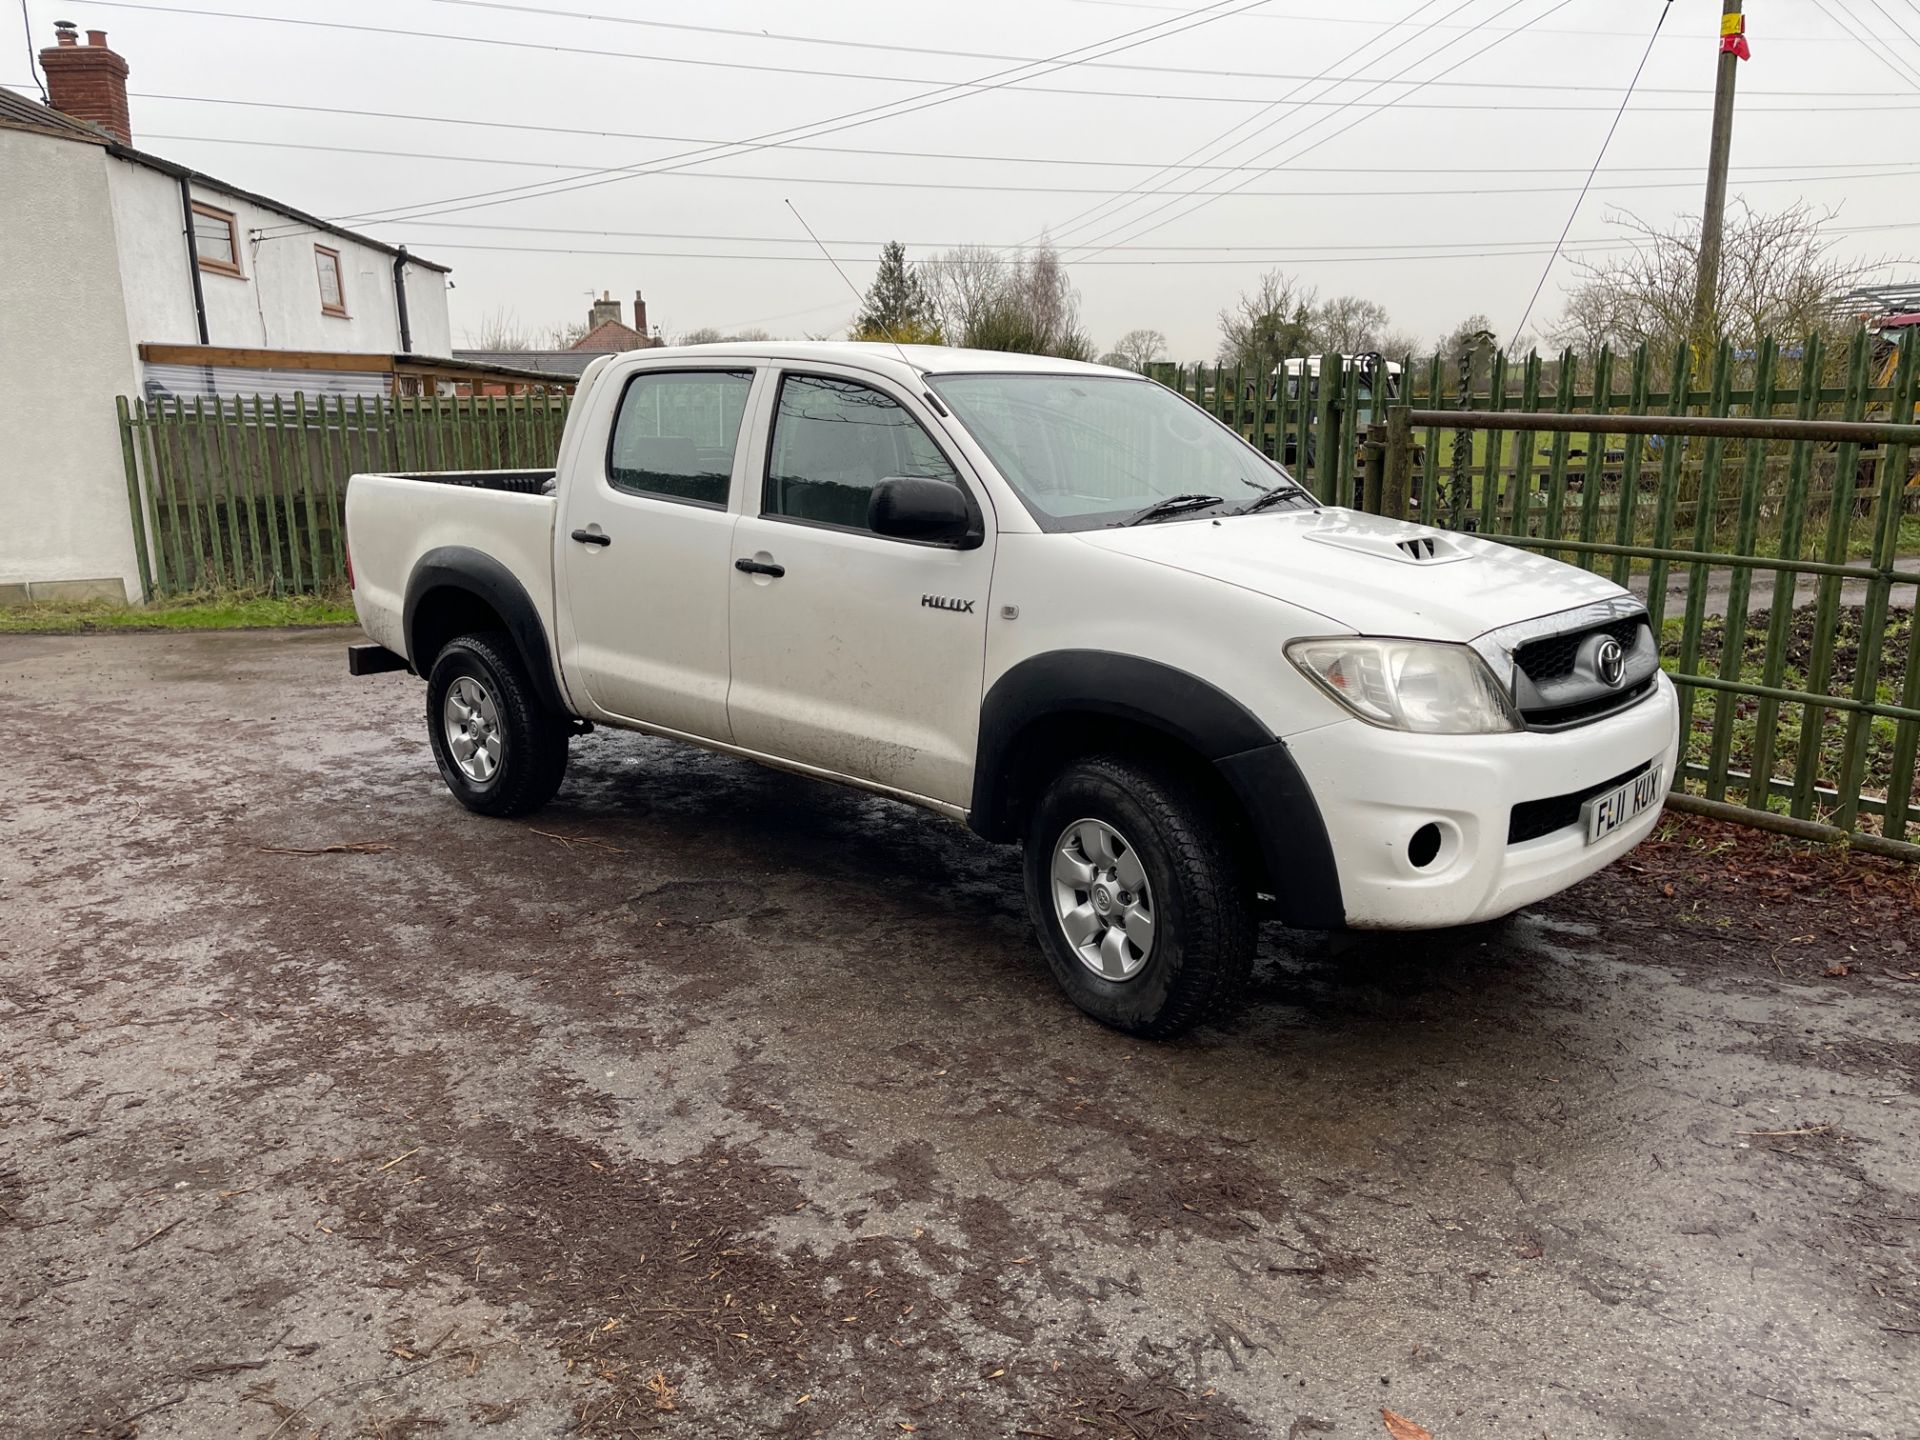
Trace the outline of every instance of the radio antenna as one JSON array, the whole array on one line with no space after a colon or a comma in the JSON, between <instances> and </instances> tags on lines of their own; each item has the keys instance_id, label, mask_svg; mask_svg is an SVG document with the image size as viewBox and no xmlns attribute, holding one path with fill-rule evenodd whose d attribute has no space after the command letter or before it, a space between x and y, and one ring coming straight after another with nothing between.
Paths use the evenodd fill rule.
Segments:
<instances>
[{"instance_id":1,"label":"radio antenna","mask_svg":"<svg viewBox=\"0 0 1920 1440\"><path fill-rule=\"evenodd\" d=\"M865 298L808 224L791 200L783 197L783 202L794 215L796 220L843 281L858 303L865 304ZM894 346L904 364L917 374L920 370L911 360L898 340L890 334L888 339Z\"/></svg>"}]
</instances>

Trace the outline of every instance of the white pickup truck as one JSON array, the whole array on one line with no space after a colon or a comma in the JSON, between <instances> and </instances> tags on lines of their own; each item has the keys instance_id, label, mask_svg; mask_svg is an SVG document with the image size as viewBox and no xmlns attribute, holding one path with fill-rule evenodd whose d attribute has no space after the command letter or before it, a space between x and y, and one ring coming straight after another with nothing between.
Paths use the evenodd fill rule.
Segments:
<instances>
[{"instance_id":1,"label":"white pickup truck","mask_svg":"<svg viewBox=\"0 0 1920 1440\"><path fill-rule=\"evenodd\" d=\"M1677 705L1640 602L1592 573L1499 544L1319 505L1280 468L1170 389L1128 372L1046 358L934 348L812 343L668 347L597 360L582 379L553 472L353 476L345 502L354 602L370 643L349 653L353 674L403 668L427 678L427 731L444 783L470 811L512 817L542 806L562 784L570 737L595 724L642 730L893 796L963 822L989 840L1024 844L1027 901L1051 969L1072 1000L1101 1021L1142 1035L1169 1036L1232 1005L1249 974L1259 917L1305 928L1431 928L1488 920L1559 891L1622 855L1653 828L1676 763Z\"/></svg>"}]
</instances>

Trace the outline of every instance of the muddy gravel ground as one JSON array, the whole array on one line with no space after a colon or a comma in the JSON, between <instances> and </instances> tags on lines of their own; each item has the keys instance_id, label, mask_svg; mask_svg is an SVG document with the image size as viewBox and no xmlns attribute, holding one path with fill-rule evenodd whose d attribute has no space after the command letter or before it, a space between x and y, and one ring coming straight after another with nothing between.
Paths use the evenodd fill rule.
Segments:
<instances>
[{"instance_id":1,"label":"muddy gravel ground","mask_svg":"<svg viewBox=\"0 0 1920 1440\"><path fill-rule=\"evenodd\" d=\"M1384 1408L1450 1437L1920 1436L1920 921L1883 874L1867 922L1794 930L1797 898L1823 899L1821 872L1767 882L1770 909L1745 904L1735 880L1687 900L1688 866L1723 863L1712 844L1660 872L1623 868L1497 927L1341 943L1270 930L1244 1017L1174 1044L1141 1044L1082 1019L1051 986L1022 911L1016 856L926 813L644 738L602 732L579 742L559 802L531 822L489 822L461 811L436 780L410 678L347 679L342 634L0 638L0 1436L695 1436L1382 1436Z\"/></svg>"}]
</instances>

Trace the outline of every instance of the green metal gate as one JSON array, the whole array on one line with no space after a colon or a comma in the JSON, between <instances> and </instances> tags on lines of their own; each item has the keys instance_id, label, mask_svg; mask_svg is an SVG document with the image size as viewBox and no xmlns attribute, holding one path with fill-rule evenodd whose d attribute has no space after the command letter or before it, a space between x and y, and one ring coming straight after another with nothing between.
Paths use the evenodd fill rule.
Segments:
<instances>
[{"instance_id":1,"label":"green metal gate","mask_svg":"<svg viewBox=\"0 0 1920 1440\"><path fill-rule=\"evenodd\" d=\"M1920 425L1864 420L1864 346L1853 347L1846 419L1818 420L1822 385L1816 345L1793 390L1774 387L1775 348L1762 346L1744 414L1734 414L1723 355L1707 415L1690 415L1676 402L1666 414L1483 412L1395 407L1367 438L1365 509L1461 530L1587 566L1643 592L1665 665L1682 695L1683 755L1673 797L1676 807L1911 859L1918 859L1916 755L1920 748L1920 655L1913 610L1920 593L1920 493L1912 485ZM1909 346L1893 379L1891 414L1911 416L1916 398L1915 351ZM1688 391L1682 354L1671 393Z\"/></svg>"}]
</instances>

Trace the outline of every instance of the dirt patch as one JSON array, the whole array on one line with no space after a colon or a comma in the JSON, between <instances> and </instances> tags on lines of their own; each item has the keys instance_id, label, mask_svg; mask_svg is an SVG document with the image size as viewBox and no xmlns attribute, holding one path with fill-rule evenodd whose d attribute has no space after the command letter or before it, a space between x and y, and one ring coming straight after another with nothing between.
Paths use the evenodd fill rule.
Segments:
<instances>
[{"instance_id":1,"label":"dirt patch","mask_svg":"<svg viewBox=\"0 0 1920 1440\"><path fill-rule=\"evenodd\" d=\"M1339 939L1266 931L1251 1005L1232 1025L1149 1046L1085 1023L1057 994L1023 918L1017 858L929 815L661 742L601 732L577 742L567 787L537 824L482 822L445 797L424 748L417 686L396 676L346 685L332 637L0 642L0 690L17 758L0 877L0 1433L38 1440L139 1428L142 1440L358 1440L383 1434L987 1437L1377 1435L1382 1401L1445 1435L1588 1440L1721 1429L1771 1440L1902 1434L1919 1405L1911 1216L1920 1212L1912 1046L1920 1015L1907 870L1679 819L1625 863L1507 923L1433 935Z\"/></svg>"},{"instance_id":2,"label":"dirt patch","mask_svg":"<svg viewBox=\"0 0 1920 1440\"><path fill-rule=\"evenodd\" d=\"M1883 979L1920 983L1920 867L1844 847L1815 845L1697 816L1674 813L1627 858L1553 901L1553 912L1590 921L1609 941L1649 944L1670 963L1746 972L1762 969L1778 976L1841 985Z\"/></svg>"}]
</instances>

